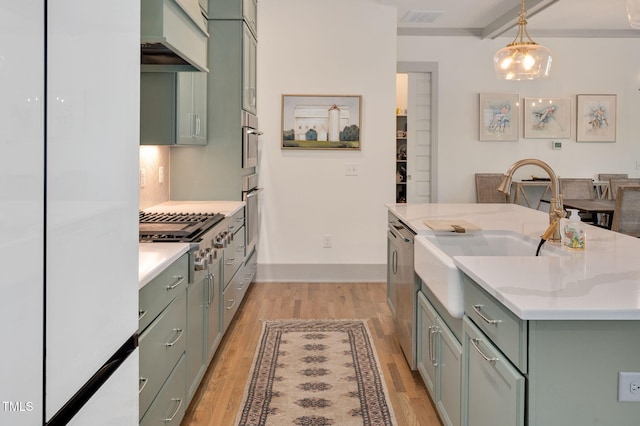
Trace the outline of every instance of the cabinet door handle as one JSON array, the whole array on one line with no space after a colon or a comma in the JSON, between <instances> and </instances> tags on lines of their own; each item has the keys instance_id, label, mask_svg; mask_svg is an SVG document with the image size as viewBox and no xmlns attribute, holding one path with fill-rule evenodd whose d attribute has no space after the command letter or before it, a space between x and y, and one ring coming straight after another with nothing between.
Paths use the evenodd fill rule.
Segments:
<instances>
[{"instance_id":1,"label":"cabinet door handle","mask_svg":"<svg viewBox=\"0 0 640 426\"><path fill-rule=\"evenodd\" d=\"M181 329L176 328L172 329L176 332L177 332L177 337L171 342L165 343L166 348L167 347L171 347L175 345L182 336L183 334L183 330Z\"/></svg>"},{"instance_id":2,"label":"cabinet door handle","mask_svg":"<svg viewBox=\"0 0 640 426\"><path fill-rule=\"evenodd\" d=\"M174 276L175 281L174 282L174 283L166 287L167 290L172 290L176 288L178 286L183 283L185 278L183 276L177 275L179 276Z\"/></svg>"},{"instance_id":3,"label":"cabinet door handle","mask_svg":"<svg viewBox=\"0 0 640 426\"><path fill-rule=\"evenodd\" d=\"M438 367L438 361L436 355L436 337L439 332L439 326L429 326L429 351L431 362L434 367Z\"/></svg>"},{"instance_id":4,"label":"cabinet door handle","mask_svg":"<svg viewBox=\"0 0 640 426\"><path fill-rule=\"evenodd\" d=\"M139 391L138 393L140 394L146 386L148 382L148 379L143 377L140 377L139 380Z\"/></svg>"},{"instance_id":5,"label":"cabinet door handle","mask_svg":"<svg viewBox=\"0 0 640 426\"><path fill-rule=\"evenodd\" d=\"M147 311L141 310L140 310L139 309L138 318L139 322L145 315L146 317Z\"/></svg>"},{"instance_id":6,"label":"cabinet door handle","mask_svg":"<svg viewBox=\"0 0 640 426\"><path fill-rule=\"evenodd\" d=\"M235 299L229 299L229 302L231 302L231 305L225 308L228 310L231 310L235 305L236 302Z\"/></svg>"},{"instance_id":7,"label":"cabinet door handle","mask_svg":"<svg viewBox=\"0 0 640 426\"><path fill-rule=\"evenodd\" d=\"M477 304L472 306L474 310L483 320L489 324L493 325L497 325L497 324L502 321L494 319L491 319L482 313L482 309L483 305Z\"/></svg>"},{"instance_id":8,"label":"cabinet door handle","mask_svg":"<svg viewBox=\"0 0 640 426\"><path fill-rule=\"evenodd\" d=\"M485 361L492 365L496 365L494 364L500 359L497 357L493 357L493 358L486 355L480 348L478 344L481 340L482 339L475 338L469 339L476 350L481 356Z\"/></svg>"},{"instance_id":9,"label":"cabinet door handle","mask_svg":"<svg viewBox=\"0 0 640 426\"><path fill-rule=\"evenodd\" d=\"M173 401L178 403L176 409L172 415L168 418L161 419L162 422L168 423L172 422L180 410L180 409L182 405L182 399L180 398L172 398L172 402Z\"/></svg>"},{"instance_id":10,"label":"cabinet door handle","mask_svg":"<svg viewBox=\"0 0 640 426\"><path fill-rule=\"evenodd\" d=\"M397 251L395 250L393 250L392 255L392 271L394 275L397 274L398 271L397 266Z\"/></svg>"},{"instance_id":11,"label":"cabinet door handle","mask_svg":"<svg viewBox=\"0 0 640 426\"><path fill-rule=\"evenodd\" d=\"M214 300L214 278L215 280L214 274L209 273L209 287L210 291L209 296L209 303L208 307L209 307L213 304Z\"/></svg>"}]
</instances>

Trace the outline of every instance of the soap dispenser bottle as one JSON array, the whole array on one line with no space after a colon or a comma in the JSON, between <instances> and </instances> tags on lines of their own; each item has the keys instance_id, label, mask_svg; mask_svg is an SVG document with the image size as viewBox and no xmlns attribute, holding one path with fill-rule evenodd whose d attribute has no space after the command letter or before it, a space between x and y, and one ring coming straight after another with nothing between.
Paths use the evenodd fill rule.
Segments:
<instances>
[{"instance_id":1,"label":"soap dispenser bottle","mask_svg":"<svg viewBox=\"0 0 640 426\"><path fill-rule=\"evenodd\" d=\"M568 209L571 213L570 217L561 219L560 224L561 241L566 246L575 249L584 249L586 244L586 237L585 226L580 217L577 209Z\"/></svg>"}]
</instances>

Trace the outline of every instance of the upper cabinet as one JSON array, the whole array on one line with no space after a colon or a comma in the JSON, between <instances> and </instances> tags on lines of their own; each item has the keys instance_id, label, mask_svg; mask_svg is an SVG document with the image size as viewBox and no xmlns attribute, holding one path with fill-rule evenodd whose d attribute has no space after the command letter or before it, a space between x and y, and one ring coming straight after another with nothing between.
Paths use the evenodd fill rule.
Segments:
<instances>
[{"instance_id":1,"label":"upper cabinet","mask_svg":"<svg viewBox=\"0 0 640 426\"><path fill-rule=\"evenodd\" d=\"M208 11L209 13L209 19L228 19L245 20L254 36L257 37L257 0L210 0Z\"/></svg>"},{"instance_id":2,"label":"upper cabinet","mask_svg":"<svg viewBox=\"0 0 640 426\"><path fill-rule=\"evenodd\" d=\"M257 114L257 104L256 100L257 82L257 41L247 25L243 25L243 59L242 63L243 73L243 91L242 108L247 111L255 115Z\"/></svg>"},{"instance_id":3,"label":"upper cabinet","mask_svg":"<svg viewBox=\"0 0 640 426\"><path fill-rule=\"evenodd\" d=\"M207 73L197 72L183 72L179 73L161 72L142 72L140 81L141 101L140 114L140 143L146 145L205 145L207 141L207 101L206 97L207 89Z\"/></svg>"}]
</instances>

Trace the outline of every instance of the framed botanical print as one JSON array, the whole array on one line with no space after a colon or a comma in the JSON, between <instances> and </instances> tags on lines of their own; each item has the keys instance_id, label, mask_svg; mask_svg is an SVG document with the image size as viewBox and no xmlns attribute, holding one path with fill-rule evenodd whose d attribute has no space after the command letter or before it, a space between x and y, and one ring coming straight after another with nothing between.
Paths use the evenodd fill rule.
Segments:
<instances>
[{"instance_id":1,"label":"framed botanical print","mask_svg":"<svg viewBox=\"0 0 640 426\"><path fill-rule=\"evenodd\" d=\"M577 127L576 142L616 142L616 95L577 95L577 110L576 121Z\"/></svg>"},{"instance_id":2,"label":"framed botanical print","mask_svg":"<svg viewBox=\"0 0 640 426\"><path fill-rule=\"evenodd\" d=\"M481 93L479 97L480 102L479 111L479 139L482 141L517 141L519 137L519 125L520 105L519 94Z\"/></svg>"},{"instance_id":3,"label":"framed botanical print","mask_svg":"<svg viewBox=\"0 0 640 426\"><path fill-rule=\"evenodd\" d=\"M571 98L524 98L524 138L571 138Z\"/></svg>"}]
</instances>

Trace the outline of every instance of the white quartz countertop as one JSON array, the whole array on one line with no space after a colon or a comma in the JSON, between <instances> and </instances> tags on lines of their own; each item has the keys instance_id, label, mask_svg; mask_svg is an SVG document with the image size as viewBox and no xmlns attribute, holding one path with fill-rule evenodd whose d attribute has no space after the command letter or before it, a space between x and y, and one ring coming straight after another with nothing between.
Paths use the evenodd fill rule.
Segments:
<instances>
[{"instance_id":1,"label":"white quartz countertop","mask_svg":"<svg viewBox=\"0 0 640 426\"><path fill-rule=\"evenodd\" d=\"M640 239L592 226L587 226L587 242L585 251L577 251L565 248L569 256L454 256L454 264L520 318L527 320L640 320ZM543 212L511 204L387 204L388 209L399 217L418 234L434 232L422 222L426 219L456 219L468 221L483 229L510 230L538 239L548 225L548 214ZM557 243L545 242L549 244L561 245Z\"/></svg>"},{"instance_id":2,"label":"white quartz countertop","mask_svg":"<svg viewBox=\"0 0 640 426\"><path fill-rule=\"evenodd\" d=\"M181 256L189 250L190 244L186 243L139 243L139 289L143 287L161 273L165 269Z\"/></svg>"},{"instance_id":3,"label":"white quartz countertop","mask_svg":"<svg viewBox=\"0 0 640 426\"><path fill-rule=\"evenodd\" d=\"M190 247L190 243L139 243L139 288L143 287L183 254L187 252ZM240 210L246 204L242 201L168 201L142 210L146 212L177 213L181 212L198 213L220 213L226 216L231 216Z\"/></svg>"}]
</instances>

